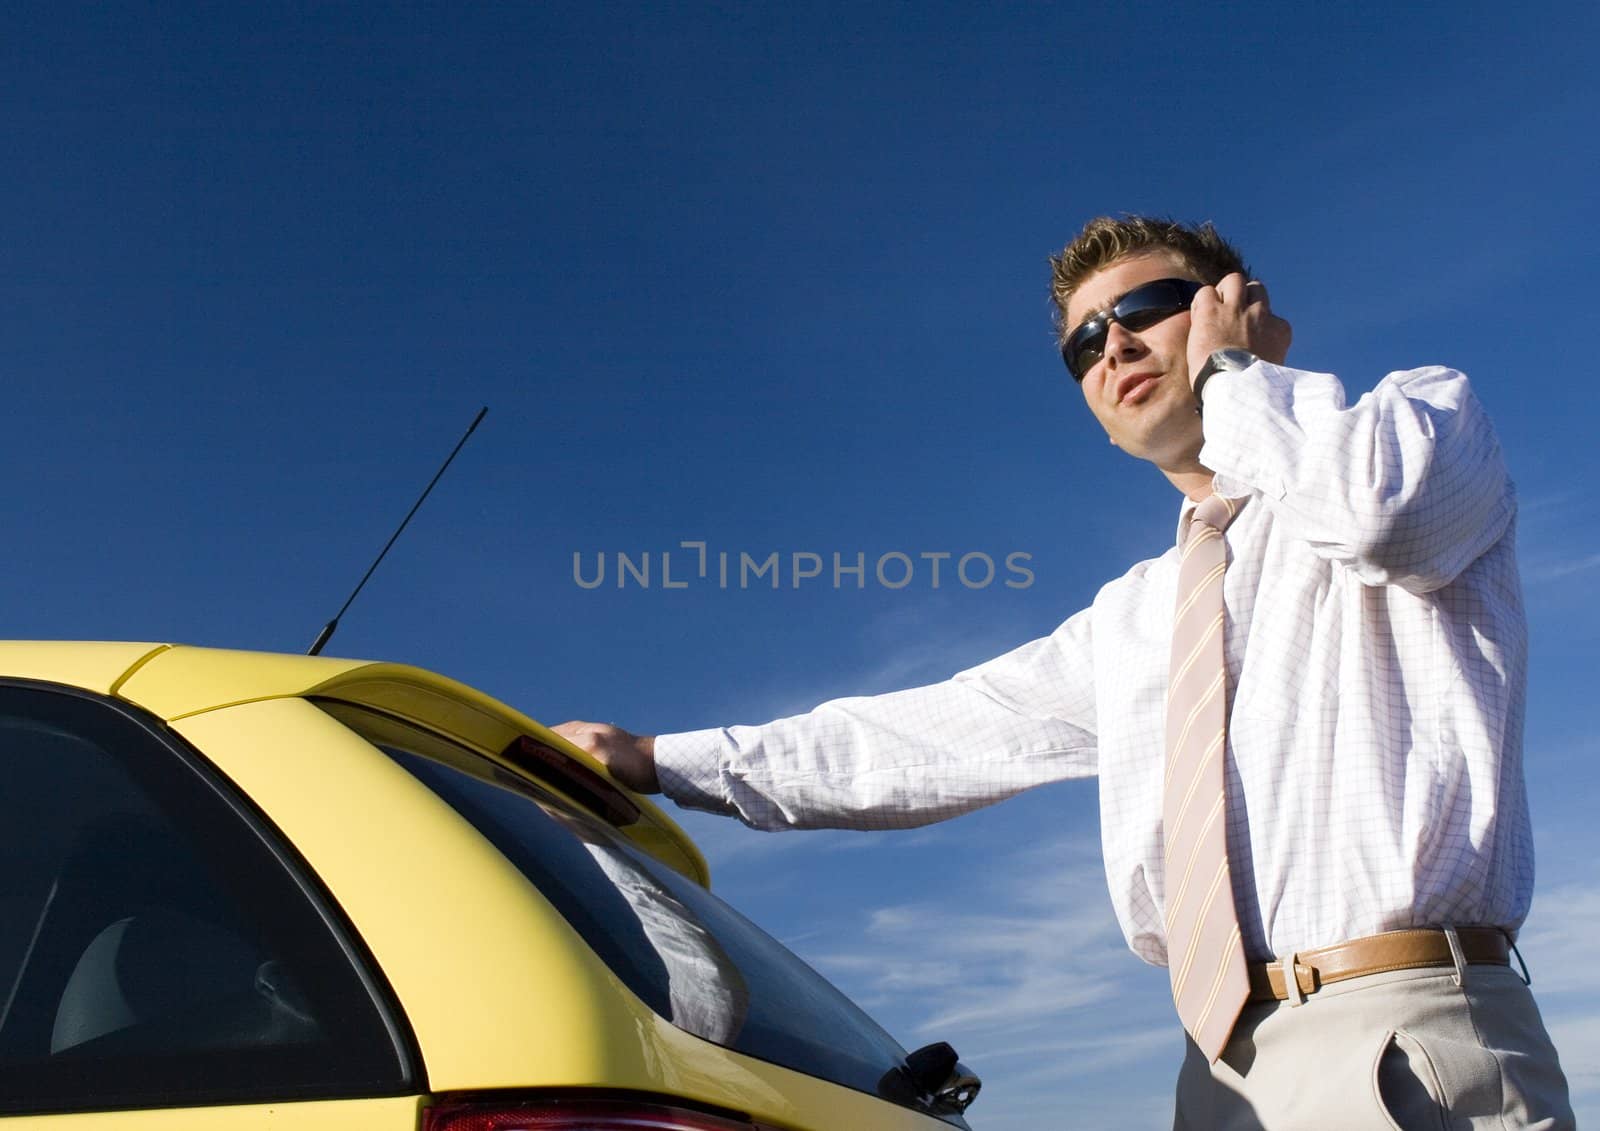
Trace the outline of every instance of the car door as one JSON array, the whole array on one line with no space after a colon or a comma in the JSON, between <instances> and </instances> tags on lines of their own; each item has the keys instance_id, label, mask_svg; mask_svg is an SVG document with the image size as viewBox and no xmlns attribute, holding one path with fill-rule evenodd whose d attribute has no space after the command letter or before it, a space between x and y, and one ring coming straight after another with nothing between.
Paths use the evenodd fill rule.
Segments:
<instances>
[{"instance_id":1,"label":"car door","mask_svg":"<svg viewBox=\"0 0 1600 1131\"><path fill-rule=\"evenodd\" d=\"M335 906L276 831L194 751L147 714L104 697L53 684L0 680L0 1126L76 1129L303 1127L374 1131L416 1127L423 1084L411 1038L388 991Z\"/></svg>"}]
</instances>

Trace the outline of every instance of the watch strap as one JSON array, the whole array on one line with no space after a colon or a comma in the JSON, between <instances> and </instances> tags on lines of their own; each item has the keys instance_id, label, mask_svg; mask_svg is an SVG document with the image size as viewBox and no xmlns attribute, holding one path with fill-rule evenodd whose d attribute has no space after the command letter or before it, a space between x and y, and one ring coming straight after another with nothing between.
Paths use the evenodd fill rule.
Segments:
<instances>
[{"instance_id":1,"label":"watch strap","mask_svg":"<svg viewBox=\"0 0 1600 1131\"><path fill-rule=\"evenodd\" d=\"M1212 377L1221 372L1237 372L1247 368L1258 359L1247 351L1235 348L1217 350L1210 354L1193 383L1192 389L1197 405L1197 411L1203 411L1202 391L1205 385Z\"/></svg>"}]
</instances>

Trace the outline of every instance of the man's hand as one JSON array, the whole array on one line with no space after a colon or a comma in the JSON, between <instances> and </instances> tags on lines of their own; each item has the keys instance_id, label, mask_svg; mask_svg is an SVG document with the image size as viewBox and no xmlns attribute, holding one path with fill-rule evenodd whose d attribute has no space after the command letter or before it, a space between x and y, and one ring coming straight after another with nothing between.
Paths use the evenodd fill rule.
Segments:
<instances>
[{"instance_id":1,"label":"man's hand","mask_svg":"<svg viewBox=\"0 0 1600 1131\"><path fill-rule=\"evenodd\" d=\"M1191 320L1187 348L1190 384L1213 352L1226 348L1240 348L1276 365L1284 362L1292 337L1292 329L1289 323L1271 312L1265 286L1257 281L1247 282L1242 274L1234 273L1225 277L1214 287L1203 287L1195 296L1190 309Z\"/></svg>"},{"instance_id":2,"label":"man's hand","mask_svg":"<svg viewBox=\"0 0 1600 1131\"><path fill-rule=\"evenodd\" d=\"M617 781L635 792L652 794L661 792L655 766L653 736L636 735L610 724L576 721L569 721L551 729L571 743L595 756Z\"/></svg>"}]
</instances>

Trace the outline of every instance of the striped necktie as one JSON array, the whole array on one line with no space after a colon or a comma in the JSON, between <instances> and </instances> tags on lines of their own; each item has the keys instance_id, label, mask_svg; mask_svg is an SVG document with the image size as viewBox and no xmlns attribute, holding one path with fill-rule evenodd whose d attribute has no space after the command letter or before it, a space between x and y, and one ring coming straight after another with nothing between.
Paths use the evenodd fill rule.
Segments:
<instances>
[{"instance_id":1,"label":"striped necktie","mask_svg":"<svg viewBox=\"0 0 1600 1131\"><path fill-rule=\"evenodd\" d=\"M1167 712L1167 756L1163 804L1168 958L1172 992L1183 1027L1212 1063L1220 1056L1250 989L1227 859L1224 761L1227 696L1223 635L1223 579L1227 555L1222 533L1245 502L1212 494L1196 507L1182 537Z\"/></svg>"}]
</instances>

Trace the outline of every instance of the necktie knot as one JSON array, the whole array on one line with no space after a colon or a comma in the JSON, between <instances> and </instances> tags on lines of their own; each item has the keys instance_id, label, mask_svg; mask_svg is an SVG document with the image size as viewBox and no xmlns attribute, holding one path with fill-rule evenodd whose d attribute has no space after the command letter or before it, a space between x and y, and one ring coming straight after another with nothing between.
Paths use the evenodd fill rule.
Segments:
<instances>
[{"instance_id":1,"label":"necktie knot","mask_svg":"<svg viewBox=\"0 0 1600 1131\"><path fill-rule=\"evenodd\" d=\"M1245 498L1230 498L1214 493L1198 503L1190 516L1189 532L1196 522L1215 529L1220 532L1224 531L1237 515L1245 503Z\"/></svg>"}]
</instances>

